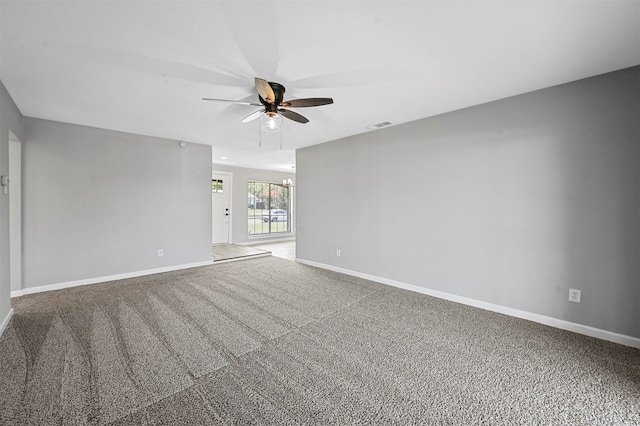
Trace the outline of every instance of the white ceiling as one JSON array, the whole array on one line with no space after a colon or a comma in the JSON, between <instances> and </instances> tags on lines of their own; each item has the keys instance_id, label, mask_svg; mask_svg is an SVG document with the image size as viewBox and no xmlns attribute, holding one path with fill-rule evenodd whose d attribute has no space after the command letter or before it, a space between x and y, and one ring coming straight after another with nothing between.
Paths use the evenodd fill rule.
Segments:
<instances>
[{"instance_id":1,"label":"white ceiling","mask_svg":"<svg viewBox=\"0 0 640 426\"><path fill-rule=\"evenodd\" d=\"M0 77L23 115L153 136L214 145L214 161L238 166L290 171L295 159L294 149L368 131L367 126L386 121L397 124L640 64L640 1L347 1L318 2L249 1L0 1ZM255 107L201 101L202 97L257 101L253 80L255 76L283 84L287 89L285 99L308 97L334 97L334 105L296 109L312 121L304 125L286 120L282 133L283 150L271 134L260 149L258 122L240 123Z\"/></svg>"}]
</instances>

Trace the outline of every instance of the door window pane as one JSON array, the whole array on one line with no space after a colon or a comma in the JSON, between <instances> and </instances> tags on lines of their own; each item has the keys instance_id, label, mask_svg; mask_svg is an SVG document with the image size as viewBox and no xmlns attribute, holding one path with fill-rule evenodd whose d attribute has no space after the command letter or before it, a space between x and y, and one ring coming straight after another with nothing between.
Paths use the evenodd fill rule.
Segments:
<instances>
[{"instance_id":1,"label":"door window pane","mask_svg":"<svg viewBox=\"0 0 640 426\"><path fill-rule=\"evenodd\" d=\"M222 193L223 191L223 180L219 179L212 179L212 192L218 192Z\"/></svg>"}]
</instances>

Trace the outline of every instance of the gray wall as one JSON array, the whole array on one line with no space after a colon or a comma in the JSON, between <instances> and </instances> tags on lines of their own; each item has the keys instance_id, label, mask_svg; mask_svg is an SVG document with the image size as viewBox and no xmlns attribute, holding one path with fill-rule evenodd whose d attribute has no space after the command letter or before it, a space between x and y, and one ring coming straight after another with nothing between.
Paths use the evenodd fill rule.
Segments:
<instances>
[{"instance_id":1,"label":"gray wall","mask_svg":"<svg viewBox=\"0 0 640 426\"><path fill-rule=\"evenodd\" d=\"M0 81L0 175L9 176L9 131L13 132L18 138L23 139L23 117L14 102L4 85ZM9 252L9 194L5 194L0 188L0 324L2 324L11 309L10 298L10 280L9 267L10 263Z\"/></svg>"},{"instance_id":2,"label":"gray wall","mask_svg":"<svg viewBox=\"0 0 640 426\"><path fill-rule=\"evenodd\" d=\"M233 243L238 243L259 242L266 239L292 238L294 234L276 234L265 237L248 237L248 194L247 187L249 181L261 181L266 182L281 183L283 179L290 178L295 181L295 174L275 171L234 167L213 163L213 170L223 172L231 172L233 177L232 213L232 234L231 238ZM294 188L294 199L295 197L295 186Z\"/></svg>"},{"instance_id":3,"label":"gray wall","mask_svg":"<svg viewBox=\"0 0 640 426\"><path fill-rule=\"evenodd\" d=\"M193 144L182 148L174 141L31 118L24 118L25 136L23 143L23 285L27 288L170 267L211 260L211 146ZM157 249L164 249L164 257L158 257Z\"/></svg>"},{"instance_id":4,"label":"gray wall","mask_svg":"<svg viewBox=\"0 0 640 426\"><path fill-rule=\"evenodd\" d=\"M640 210L640 67L635 67L369 133L302 149L297 151L297 254L298 258L508 307L640 338L639 214ZM582 289L582 304L568 303L568 288ZM336 257L336 248L341 248L341 258Z\"/></svg>"}]
</instances>

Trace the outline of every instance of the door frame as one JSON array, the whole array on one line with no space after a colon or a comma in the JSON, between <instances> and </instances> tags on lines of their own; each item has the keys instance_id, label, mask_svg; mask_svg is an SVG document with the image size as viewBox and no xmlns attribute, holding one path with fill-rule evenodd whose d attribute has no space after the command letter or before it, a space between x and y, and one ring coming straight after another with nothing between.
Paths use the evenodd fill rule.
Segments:
<instances>
[{"instance_id":1,"label":"door frame","mask_svg":"<svg viewBox=\"0 0 640 426\"><path fill-rule=\"evenodd\" d=\"M229 211L230 211L228 222L228 244L233 244L232 239L233 231L232 233L233 209L233 173L229 172L218 171L212 170L212 179L214 179L216 175L222 175L227 180L228 192ZM215 212L212 207L212 214L211 220L212 228L212 235L213 233L214 222L213 224ZM212 193L212 206L213 208L213 191ZM223 189L227 192L227 187Z\"/></svg>"},{"instance_id":2,"label":"door frame","mask_svg":"<svg viewBox=\"0 0 640 426\"><path fill-rule=\"evenodd\" d=\"M9 145L9 222L9 267L10 289L12 294L17 294L21 293L23 276L22 271L22 183L22 143L13 132L9 131L8 145Z\"/></svg>"}]
</instances>

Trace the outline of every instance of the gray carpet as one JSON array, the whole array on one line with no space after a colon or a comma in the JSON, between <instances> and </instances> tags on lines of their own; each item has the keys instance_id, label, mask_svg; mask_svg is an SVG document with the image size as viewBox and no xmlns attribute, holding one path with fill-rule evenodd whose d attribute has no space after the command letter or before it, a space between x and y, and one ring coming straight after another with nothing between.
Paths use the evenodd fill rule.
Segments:
<instances>
[{"instance_id":1,"label":"gray carpet","mask_svg":"<svg viewBox=\"0 0 640 426\"><path fill-rule=\"evenodd\" d=\"M103 424L126 425L304 424L457 425L640 425L640 351L533 323L318 269L273 257L254 259L21 297L12 301L16 312L0 341L0 424Z\"/></svg>"}]
</instances>

